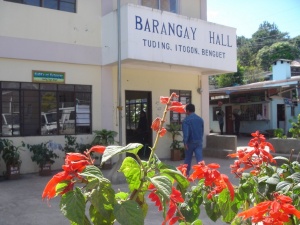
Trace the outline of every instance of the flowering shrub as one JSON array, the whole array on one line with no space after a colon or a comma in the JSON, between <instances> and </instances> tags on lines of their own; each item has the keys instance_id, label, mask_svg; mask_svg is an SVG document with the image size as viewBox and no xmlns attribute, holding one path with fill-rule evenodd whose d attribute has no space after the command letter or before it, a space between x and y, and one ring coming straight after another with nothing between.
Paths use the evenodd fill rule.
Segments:
<instances>
[{"instance_id":1,"label":"flowering shrub","mask_svg":"<svg viewBox=\"0 0 300 225\"><path fill-rule=\"evenodd\" d=\"M220 173L218 163L207 164L203 161L192 167L193 171L190 176L186 175L187 165L181 165L176 168L165 164L159 160L155 153L157 144L160 138L164 136L166 132L164 125L167 112L172 111L185 113L185 105L171 99L178 96L174 93L169 97L160 97L161 103L166 105L162 118L156 118L153 122L151 127L157 134L148 161L141 160L137 153L144 145L137 143L133 143L126 146L95 146L83 153L67 153L63 170L54 176L47 184L42 195L43 199L50 199L57 196L61 196L60 208L62 213L69 219L72 225L107 224L113 224L117 221L123 225L142 225L147 214L148 205L146 200L147 196L162 213L162 225L167 224L201 225L200 205L203 205L207 214L212 221L220 219L226 223L236 224L249 224L261 222L265 225L300 224L299 198L300 188L300 164L281 157L274 158L267 149L274 151L273 146L265 140L264 136L257 132L252 134L253 138L249 143L250 149L240 150L228 157L237 158L231 167L232 171L241 182L235 188L231 183L227 175ZM128 192L115 192L109 180L104 177L100 169L92 164L94 160L91 156L92 152L102 154L102 163L119 154L128 153L134 154L135 157L126 157L123 161L119 171L123 173L128 184ZM277 159L283 160L284 164L279 167L275 164Z\"/></svg>"}]
</instances>

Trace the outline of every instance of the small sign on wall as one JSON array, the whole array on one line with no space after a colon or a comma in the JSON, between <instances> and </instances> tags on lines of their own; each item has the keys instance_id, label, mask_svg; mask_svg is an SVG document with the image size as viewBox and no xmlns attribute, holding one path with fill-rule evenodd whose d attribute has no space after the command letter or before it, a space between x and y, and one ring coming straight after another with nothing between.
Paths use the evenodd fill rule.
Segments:
<instances>
[{"instance_id":1,"label":"small sign on wall","mask_svg":"<svg viewBox=\"0 0 300 225\"><path fill-rule=\"evenodd\" d=\"M60 72L44 71L37 71L33 70L32 73L32 82L45 83L49 83L64 84L65 82L65 74L64 72Z\"/></svg>"}]
</instances>

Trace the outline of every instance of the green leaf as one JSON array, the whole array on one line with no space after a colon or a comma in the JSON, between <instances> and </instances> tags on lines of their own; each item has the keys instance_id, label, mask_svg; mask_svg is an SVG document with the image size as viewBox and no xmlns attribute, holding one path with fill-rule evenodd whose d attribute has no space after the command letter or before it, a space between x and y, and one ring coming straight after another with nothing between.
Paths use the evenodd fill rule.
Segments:
<instances>
[{"instance_id":1,"label":"green leaf","mask_svg":"<svg viewBox=\"0 0 300 225\"><path fill-rule=\"evenodd\" d=\"M187 222L188 223L182 222L180 222L179 225L203 225L202 221L198 219L196 220L195 221L191 223Z\"/></svg>"},{"instance_id":2,"label":"green leaf","mask_svg":"<svg viewBox=\"0 0 300 225\"><path fill-rule=\"evenodd\" d=\"M130 157L126 157L123 161L121 166L119 170L121 173L122 171L127 181L129 189L132 193L133 190L137 190L139 188L141 181L141 168L137 161L134 158Z\"/></svg>"},{"instance_id":3,"label":"green leaf","mask_svg":"<svg viewBox=\"0 0 300 225\"><path fill-rule=\"evenodd\" d=\"M84 176L89 178L104 179L105 179L100 169L97 167L93 165L90 165L86 166L86 167L82 173L79 173L79 175Z\"/></svg>"},{"instance_id":4,"label":"green leaf","mask_svg":"<svg viewBox=\"0 0 300 225\"><path fill-rule=\"evenodd\" d=\"M157 193L162 195L163 196L163 200L165 201L170 199L170 196L172 192L172 183L170 179L164 176L155 176L157 177L149 178L149 179L152 184L157 188Z\"/></svg>"},{"instance_id":5,"label":"green leaf","mask_svg":"<svg viewBox=\"0 0 300 225\"><path fill-rule=\"evenodd\" d=\"M89 211L91 219L93 223L93 224L110 225L114 224L114 216L113 212L110 212L110 217L107 216L107 213L103 215L104 214L99 213L93 205L91 205Z\"/></svg>"},{"instance_id":6,"label":"green leaf","mask_svg":"<svg viewBox=\"0 0 300 225\"><path fill-rule=\"evenodd\" d=\"M297 184L297 185L292 188L294 189L292 189L294 194L299 195L300 193L300 183Z\"/></svg>"},{"instance_id":7,"label":"green leaf","mask_svg":"<svg viewBox=\"0 0 300 225\"><path fill-rule=\"evenodd\" d=\"M142 148L143 148L143 145L138 143L131 143L126 146L107 146L106 149L103 154L102 159L102 163L106 162L108 160L114 156L122 153L131 153L137 155L138 151Z\"/></svg>"},{"instance_id":8,"label":"green leaf","mask_svg":"<svg viewBox=\"0 0 300 225\"><path fill-rule=\"evenodd\" d=\"M274 176L268 178L266 181L267 184L276 185L280 182L280 179L278 175L276 174L272 175Z\"/></svg>"},{"instance_id":9,"label":"green leaf","mask_svg":"<svg viewBox=\"0 0 300 225\"><path fill-rule=\"evenodd\" d=\"M74 191L70 191L63 195L62 196L60 203L60 209L63 215L70 220L78 224L84 224L85 218L85 198L81 191L77 186Z\"/></svg>"},{"instance_id":10,"label":"green leaf","mask_svg":"<svg viewBox=\"0 0 300 225\"><path fill-rule=\"evenodd\" d=\"M186 177L183 176L181 172L177 170L167 169L162 169L164 170L160 170L161 175L165 175L169 177L170 178L175 179L182 188L185 189L189 187L190 183L186 178Z\"/></svg>"},{"instance_id":11,"label":"green leaf","mask_svg":"<svg viewBox=\"0 0 300 225\"><path fill-rule=\"evenodd\" d=\"M114 213L118 222L122 225L143 225L144 223L143 211L142 210L136 202L131 200L129 200L120 204L116 204L114 208Z\"/></svg>"},{"instance_id":12,"label":"green leaf","mask_svg":"<svg viewBox=\"0 0 300 225\"><path fill-rule=\"evenodd\" d=\"M82 225L91 225L91 224L87 217L85 215L84 223ZM73 221L70 221L70 224L73 225L80 225L82 224L79 224Z\"/></svg>"},{"instance_id":13,"label":"green leaf","mask_svg":"<svg viewBox=\"0 0 300 225\"><path fill-rule=\"evenodd\" d=\"M187 222L191 222L195 221L199 217L201 210L201 208L200 207L203 201L203 197L200 188L196 188L192 190L192 192L187 193L185 201L185 203L182 203L180 209L181 207L181 212L185 218Z\"/></svg>"},{"instance_id":14,"label":"green leaf","mask_svg":"<svg viewBox=\"0 0 300 225\"><path fill-rule=\"evenodd\" d=\"M217 220L221 215L220 209L217 203L209 201L205 203L205 209L208 216L212 221L216 222Z\"/></svg>"},{"instance_id":15,"label":"green leaf","mask_svg":"<svg viewBox=\"0 0 300 225\"><path fill-rule=\"evenodd\" d=\"M270 177L268 176L262 176L264 177L259 177L258 179L258 183L264 182Z\"/></svg>"},{"instance_id":16,"label":"green leaf","mask_svg":"<svg viewBox=\"0 0 300 225\"><path fill-rule=\"evenodd\" d=\"M276 191L281 191L279 192L285 193L290 190L291 186L292 188L292 183L287 181L283 181L279 182L276 186Z\"/></svg>"},{"instance_id":17,"label":"green leaf","mask_svg":"<svg viewBox=\"0 0 300 225\"><path fill-rule=\"evenodd\" d=\"M299 172L295 172L297 173L294 173L286 178L288 179L292 179L294 181L292 182L299 183L300 183L300 173Z\"/></svg>"},{"instance_id":18,"label":"green leaf","mask_svg":"<svg viewBox=\"0 0 300 225\"><path fill-rule=\"evenodd\" d=\"M129 194L130 193L123 192L119 192L115 194L115 198L117 201L122 200L126 200L128 198Z\"/></svg>"},{"instance_id":19,"label":"green leaf","mask_svg":"<svg viewBox=\"0 0 300 225\"><path fill-rule=\"evenodd\" d=\"M226 222L231 222L236 215L237 213L232 210L232 205L234 200L232 201L230 197L230 193L228 189L226 188L227 189L223 189L223 190L219 195L218 202L220 209L221 212L223 217L223 221Z\"/></svg>"},{"instance_id":20,"label":"green leaf","mask_svg":"<svg viewBox=\"0 0 300 225\"><path fill-rule=\"evenodd\" d=\"M93 189L88 198L91 203L93 207L91 208L90 209L90 213L91 219L94 224L112 224L114 220L113 209L115 197L115 192L112 188L110 183L102 182L100 182L100 184L97 188Z\"/></svg>"},{"instance_id":21,"label":"green leaf","mask_svg":"<svg viewBox=\"0 0 300 225\"><path fill-rule=\"evenodd\" d=\"M282 160L286 162L289 162L289 159L285 157L281 156L277 156L272 159L278 160Z\"/></svg>"}]
</instances>

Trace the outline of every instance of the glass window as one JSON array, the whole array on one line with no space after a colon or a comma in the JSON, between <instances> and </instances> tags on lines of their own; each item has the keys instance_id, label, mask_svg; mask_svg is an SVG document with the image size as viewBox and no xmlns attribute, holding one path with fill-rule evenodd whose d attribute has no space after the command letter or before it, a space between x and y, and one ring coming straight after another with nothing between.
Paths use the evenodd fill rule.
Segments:
<instances>
[{"instance_id":1,"label":"glass window","mask_svg":"<svg viewBox=\"0 0 300 225\"><path fill-rule=\"evenodd\" d=\"M35 6L40 6L40 2L42 1L39 0L24 0L24 4Z\"/></svg>"},{"instance_id":2,"label":"glass window","mask_svg":"<svg viewBox=\"0 0 300 225\"><path fill-rule=\"evenodd\" d=\"M29 83L7 82L1 82L1 106L0 108L2 116L0 118L2 125L1 136L25 136L48 135L83 134L92 132L91 124L91 86L83 85L78 85L78 91L74 91L74 85L45 84Z\"/></svg>"},{"instance_id":3,"label":"glass window","mask_svg":"<svg viewBox=\"0 0 300 225\"><path fill-rule=\"evenodd\" d=\"M170 94L174 92L180 97L171 99L174 101L178 101L182 103L183 104L187 104L191 103L191 91L179 90L172 90L171 89ZM170 111L170 123L176 123L181 124L184 119L186 116L186 114L181 114L176 112Z\"/></svg>"},{"instance_id":4,"label":"glass window","mask_svg":"<svg viewBox=\"0 0 300 225\"><path fill-rule=\"evenodd\" d=\"M171 12L178 13L178 0L142 0L141 4L144 6L150 7L153 8Z\"/></svg>"},{"instance_id":5,"label":"glass window","mask_svg":"<svg viewBox=\"0 0 300 225\"><path fill-rule=\"evenodd\" d=\"M17 3L19 3L29 5L42 7L52 9L75 13L76 11L76 0L4 0L7 1Z\"/></svg>"},{"instance_id":6,"label":"glass window","mask_svg":"<svg viewBox=\"0 0 300 225\"><path fill-rule=\"evenodd\" d=\"M55 0L44 0L44 4L43 7L53 9L58 9L59 3L59 1Z\"/></svg>"},{"instance_id":7,"label":"glass window","mask_svg":"<svg viewBox=\"0 0 300 225\"><path fill-rule=\"evenodd\" d=\"M4 90L1 97L2 106L1 111L2 109L2 117L1 115L2 123L2 128L1 132L2 136L19 136L20 134L20 123L19 102L19 93L18 91L14 91Z\"/></svg>"}]
</instances>

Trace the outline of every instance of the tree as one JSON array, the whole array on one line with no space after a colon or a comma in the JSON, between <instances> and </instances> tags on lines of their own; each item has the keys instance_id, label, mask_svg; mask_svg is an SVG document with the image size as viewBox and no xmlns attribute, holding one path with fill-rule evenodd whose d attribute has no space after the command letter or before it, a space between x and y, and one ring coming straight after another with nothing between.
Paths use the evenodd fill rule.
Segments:
<instances>
[{"instance_id":1,"label":"tree","mask_svg":"<svg viewBox=\"0 0 300 225\"><path fill-rule=\"evenodd\" d=\"M290 43L294 45L300 50L300 35L296 36L295 38L291 39Z\"/></svg>"},{"instance_id":2,"label":"tree","mask_svg":"<svg viewBox=\"0 0 300 225\"><path fill-rule=\"evenodd\" d=\"M262 81L264 80L263 72L260 68L252 66L250 67L245 68L244 73L244 83L248 84L251 83Z\"/></svg>"},{"instance_id":3,"label":"tree","mask_svg":"<svg viewBox=\"0 0 300 225\"><path fill-rule=\"evenodd\" d=\"M273 45L269 47L265 46L260 50L259 51L256 56L256 62L259 67L266 71L270 69L270 67L275 60L280 59L286 59L293 60L299 57L300 57L300 50L296 46L291 44L287 42L278 42L273 44Z\"/></svg>"},{"instance_id":4,"label":"tree","mask_svg":"<svg viewBox=\"0 0 300 225\"><path fill-rule=\"evenodd\" d=\"M240 85L243 84L244 77L243 75L244 71L244 67L238 64L237 70L238 71L234 73L222 74L216 77L217 85L219 88L232 86L236 85Z\"/></svg>"},{"instance_id":5,"label":"tree","mask_svg":"<svg viewBox=\"0 0 300 225\"><path fill-rule=\"evenodd\" d=\"M270 46L277 42L288 41L289 37L287 32L281 32L274 23L272 24L268 22L264 21L261 25L260 23L259 29L252 35L252 40L251 38L252 44L252 49L254 54L256 54L259 50L263 48L263 47Z\"/></svg>"}]
</instances>

